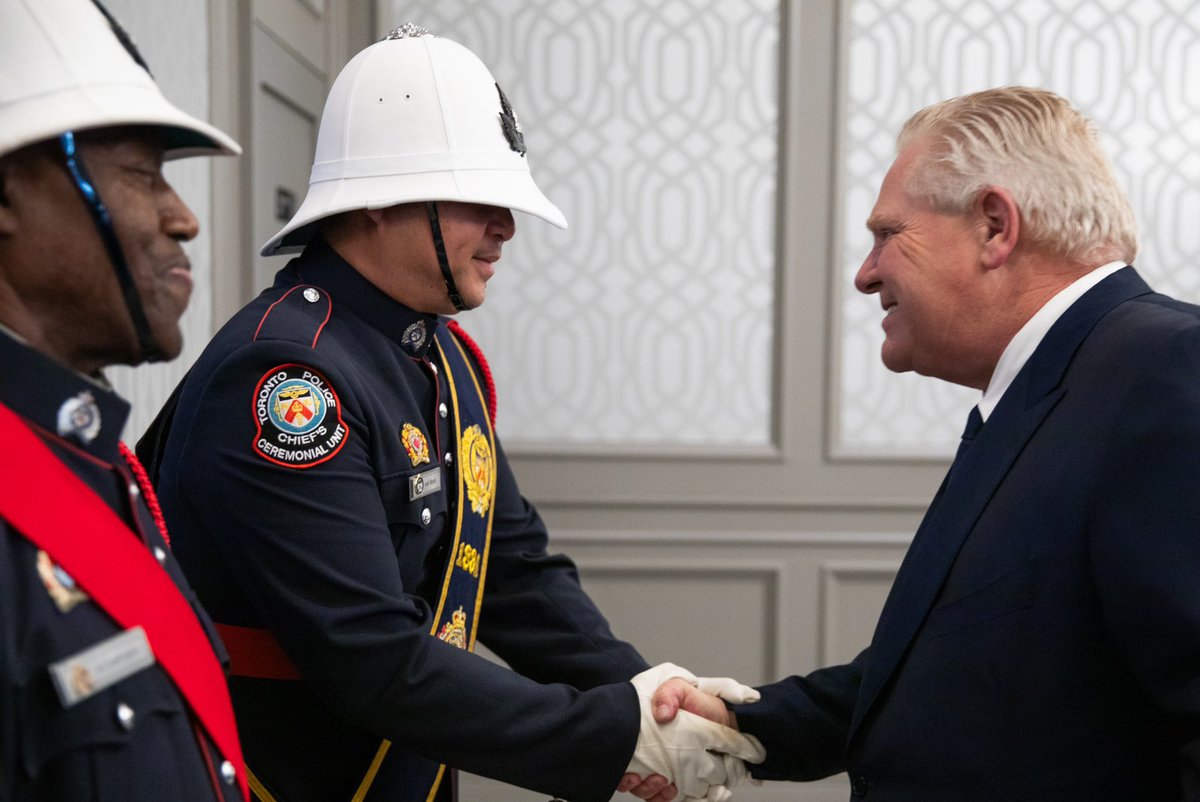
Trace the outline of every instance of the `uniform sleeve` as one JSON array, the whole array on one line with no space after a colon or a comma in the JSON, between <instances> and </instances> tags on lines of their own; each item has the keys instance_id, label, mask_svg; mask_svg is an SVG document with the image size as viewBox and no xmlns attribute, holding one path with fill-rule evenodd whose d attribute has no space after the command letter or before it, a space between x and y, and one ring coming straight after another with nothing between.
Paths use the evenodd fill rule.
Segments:
<instances>
[{"instance_id":1,"label":"uniform sleeve","mask_svg":"<svg viewBox=\"0 0 1200 802\"><path fill-rule=\"evenodd\" d=\"M428 756L475 773L580 800L608 800L632 753L638 728L637 698L629 684L605 686L584 693L566 684L542 685L427 635L432 618L427 604L404 586L379 489L370 461L371 426L336 364L312 364L315 351L288 343L272 342L249 345L224 360L197 395L177 468L190 473L179 489L188 514L197 518L259 618L272 632L317 695L350 722ZM337 394L348 434L335 455L304 469L275 464L254 451L255 427L250 405L260 379L279 365L308 362Z\"/></svg>"},{"instance_id":2,"label":"uniform sleeve","mask_svg":"<svg viewBox=\"0 0 1200 802\"><path fill-rule=\"evenodd\" d=\"M633 646L615 637L603 615L581 586L575 565L564 555L548 555L546 527L536 510L520 493L514 475L497 440L499 458L497 500L484 600L480 622L480 640L520 673L542 682L568 682L581 690L605 683L625 681L649 666Z\"/></svg>"},{"instance_id":3,"label":"uniform sleeve","mask_svg":"<svg viewBox=\"0 0 1200 802\"><path fill-rule=\"evenodd\" d=\"M1126 397L1112 400L1120 409L1101 475L1107 480L1098 489L1089 528L1092 568L1104 618L1116 646L1131 671L1131 694L1144 695L1173 724L1163 736L1174 745L1185 799L1200 799L1200 637L1200 469L1200 328L1192 327L1174 336L1144 365L1142 375L1125 384Z\"/></svg>"}]
</instances>

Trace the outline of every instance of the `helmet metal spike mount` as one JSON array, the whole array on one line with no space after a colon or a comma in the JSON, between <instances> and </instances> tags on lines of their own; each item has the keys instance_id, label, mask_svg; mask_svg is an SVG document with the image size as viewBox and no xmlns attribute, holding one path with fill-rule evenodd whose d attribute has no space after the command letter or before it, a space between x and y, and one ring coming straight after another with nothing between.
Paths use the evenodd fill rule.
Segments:
<instances>
[{"instance_id":1,"label":"helmet metal spike mount","mask_svg":"<svg viewBox=\"0 0 1200 802\"><path fill-rule=\"evenodd\" d=\"M391 30L381 41L394 40L434 35L428 29L410 22Z\"/></svg>"}]
</instances>

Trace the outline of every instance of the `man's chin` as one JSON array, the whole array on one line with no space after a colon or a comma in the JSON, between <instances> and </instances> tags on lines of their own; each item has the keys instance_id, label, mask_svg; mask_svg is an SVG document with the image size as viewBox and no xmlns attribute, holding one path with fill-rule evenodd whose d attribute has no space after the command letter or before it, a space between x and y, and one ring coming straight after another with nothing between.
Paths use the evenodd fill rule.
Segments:
<instances>
[{"instance_id":1,"label":"man's chin","mask_svg":"<svg viewBox=\"0 0 1200 802\"><path fill-rule=\"evenodd\" d=\"M909 372L914 369L910 356L906 353L900 352L900 348L892 347L885 341L881 351L881 358L884 366L892 372L901 373Z\"/></svg>"}]
</instances>

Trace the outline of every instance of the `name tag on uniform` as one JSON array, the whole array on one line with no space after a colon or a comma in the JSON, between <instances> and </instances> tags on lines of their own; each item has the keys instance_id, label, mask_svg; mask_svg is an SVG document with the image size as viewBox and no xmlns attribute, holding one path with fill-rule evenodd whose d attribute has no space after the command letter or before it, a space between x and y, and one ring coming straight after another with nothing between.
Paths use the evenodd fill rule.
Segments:
<instances>
[{"instance_id":1,"label":"name tag on uniform","mask_svg":"<svg viewBox=\"0 0 1200 802\"><path fill-rule=\"evenodd\" d=\"M64 707L69 707L115 684L154 663L155 659L142 626L136 626L108 638L82 651L49 665L51 677Z\"/></svg>"},{"instance_id":2,"label":"name tag on uniform","mask_svg":"<svg viewBox=\"0 0 1200 802\"><path fill-rule=\"evenodd\" d=\"M442 487L440 467L436 467L410 477L410 502L440 491Z\"/></svg>"}]
</instances>

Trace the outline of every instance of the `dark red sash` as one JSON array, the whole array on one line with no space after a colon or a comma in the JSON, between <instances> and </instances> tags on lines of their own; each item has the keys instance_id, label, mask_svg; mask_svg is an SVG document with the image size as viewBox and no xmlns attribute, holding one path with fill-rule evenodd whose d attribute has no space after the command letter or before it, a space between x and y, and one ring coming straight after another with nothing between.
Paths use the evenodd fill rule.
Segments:
<instances>
[{"instance_id":1,"label":"dark red sash","mask_svg":"<svg viewBox=\"0 0 1200 802\"><path fill-rule=\"evenodd\" d=\"M16 414L0 403L0 432L4 432L6 453L0 463L0 515L32 543L47 552L121 627L142 626L160 666L166 671L222 755L234 764L243 797L248 798L247 779L225 676L196 615L169 575L119 517L88 487L65 466Z\"/></svg>"}]
</instances>

